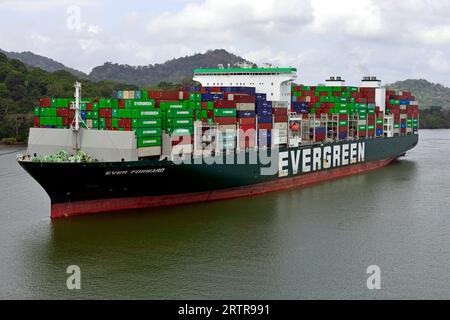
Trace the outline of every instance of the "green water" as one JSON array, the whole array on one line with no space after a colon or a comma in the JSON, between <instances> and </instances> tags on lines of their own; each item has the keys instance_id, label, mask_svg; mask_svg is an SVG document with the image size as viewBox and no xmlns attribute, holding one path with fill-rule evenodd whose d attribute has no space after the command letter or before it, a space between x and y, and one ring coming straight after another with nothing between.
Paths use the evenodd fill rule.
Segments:
<instances>
[{"instance_id":1,"label":"green water","mask_svg":"<svg viewBox=\"0 0 450 320\"><path fill-rule=\"evenodd\" d=\"M404 159L378 171L288 192L281 192L257 197L178 207L146 210L69 219L52 222L49 218L49 199L41 188L16 164L13 149L0 149L0 261L0 298L57 298L234 299L348 299L450 298L450 170L450 131L436 131L422 131L420 145ZM66 288L66 267L77 264L81 269L81 291L71 291ZM380 265L382 289L374 291L366 289L367 269L370 265Z\"/></svg>"}]
</instances>

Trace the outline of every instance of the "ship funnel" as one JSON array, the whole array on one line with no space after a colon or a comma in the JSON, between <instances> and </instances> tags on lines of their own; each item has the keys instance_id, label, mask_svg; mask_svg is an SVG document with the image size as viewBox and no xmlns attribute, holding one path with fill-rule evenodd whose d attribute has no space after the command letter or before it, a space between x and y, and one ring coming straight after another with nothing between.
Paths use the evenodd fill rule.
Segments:
<instances>
[{"instance_id":1,"label":"ship funnel","mask_svg":"<svg viewBox=\"0 0 450 320\"><path fill-rule=\"evenodd\" d=\"M361 87L368 88L380 88L381 86L381 80L380 80L375 76L364 76L361 82Z\"/></svg>"},{"instance_id":2,"label":"ship funnel","mask_svg":"<svg viewBox=\"0 0 450 320\"><path fill-rule=\"evenodd\" d=\"M326 81L326 86L330 87L334 87L345 86L345 80L340 76L332 76L327 80Z\"/></svg>"}]
</instances>

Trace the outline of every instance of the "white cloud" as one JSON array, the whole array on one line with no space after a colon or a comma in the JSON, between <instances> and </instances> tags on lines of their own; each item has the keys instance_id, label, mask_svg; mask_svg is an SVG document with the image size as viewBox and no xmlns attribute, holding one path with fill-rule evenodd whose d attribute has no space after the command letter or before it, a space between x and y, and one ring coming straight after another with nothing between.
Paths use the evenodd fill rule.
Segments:
<instances>
[{"instance_id":1,"label":"white cloud","mask_svg":"<svg viewBox=\"0 0 450 320\"><path fill-rule=\"evenodd\" d=\"M110 61L132 65L142 65L159 63L182 56L204 52L210 49L222 48L260 64L267 62L276 65L291 65L299 69L299 78L306 83L321 82L331 75L341 75L351 82L358 82L363 75L372 74L390 82L405 78L422 77L438 82L450 83L448 76L450 59L450 1L446 0L277 0L178 0L145 2L133 0L123 3L98 0L0 0L0 28L7 31L0 38L0 48L11 51L33 51L87 72L97 65ZM80 32L66 29L67 12L65 8L74 4L82 7Z\"/></svg>"},{"instance_id":2,"label":"white cloud","mask_svg":"<svg viewBox=\"0 0 450 320\"><path fill-rule=\"evenodd\" d=\"M30 40L36 44L40 45L42 44L46 45L52 40L48 37L40 34L34 33L30 35Z\"/></svg>"},{"instance_id":3,"label":"white cloud","mask_svg":"<svg viewBox=\"0 0 450 320\"><path fill-rule=\"evenodd\" d=\"M2 0L0 3L0 9L3 10L21 11L28 12L36 12L47 11L59 7L65 7L73 5L84 6L89 6L98 5L98 0Z\"/></svg>"},{"instance_id":4,"label":"white cloud","mask_svg":"<svg viewBox=\"0 0 450 320\"><path fill-rule=\"evenodd\" d=\"M428 44L450 44L450 25L444 25L446 26L429 27L419 31L417 36L419 40L423 43Z\"/></svg>"},{"instance_id":5,"label":"white cloud","mask_svg":"<svg viewBox=\"0 0 450 320\"><path fill-rule=\"evenodd\" d=\"M264 40L269 41L271 37L285 37L290 32L298 30L312 19L309 0L298 0L294 1L284 0L251 1L231 0L226 1L218 0L207 0L201 3L190 3L177 12L164 12L149 23L147 29L149 34L155 36L164 36L163 42L184 40L211 41L211 40L224 43L234 43L243 39L252 41Z\"/></svg>"},{"instance_id":6,"label":"white cloud","mask_svg":"<svg viewBox=\"0 0 450 320\"><path fill-rule=\"evenodd\" d=\"M447 73L447 75L450 71L450 59L441 51L436 51L433 55L429 60L428 63L431 68L434 72L441 73Z\"/></svg>"},{"instance_id":7,"label":"white cloud","mask_svg":"<svg viewBox=\"0 0 450 320\"><path fill-rule=\"evenodd\" d=\"M356 37L367 38L381 36L384 32L382 15L384 14L373 0L349 0L345 1L325 0L314 0L312 3L314 15L314 21L311 30L322 34L327 33L331 38L336 35L343 33Z\"/></svg>"}]
</instances>

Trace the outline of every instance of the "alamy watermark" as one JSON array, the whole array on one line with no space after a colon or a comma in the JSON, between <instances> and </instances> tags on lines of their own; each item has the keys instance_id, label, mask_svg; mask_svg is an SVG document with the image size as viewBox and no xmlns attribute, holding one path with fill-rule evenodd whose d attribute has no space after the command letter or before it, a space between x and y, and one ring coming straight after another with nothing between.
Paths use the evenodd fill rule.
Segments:
<instances>
[{"instance_id":1,"label":"alamy watermark","mask_svg":"<svg viewBox=\"0 0 450 320\"><path fill-rule=\"evenodd\" d=\"M368 289L371 290L381 290L381 268L376 265L372 265L367 268L367 272L366 273L370 275L367 280L366 284Z\"/></svg>"},{"instance_id":2,"label":"alamy watermark","mask_svg":"<svg viewBox=\"0 0 450 320\"><path fill-rule=\"evenodd\" d=\"M67 268L66 273L70 275L67 279L66 284L68 290L81 290L81 270L79 266L75 265L72 265Z\"/></svg>"},{"instance_id":3,"label":"alamy watermark","mask_svg":"<svg viewBox=\"0 0 450 320\"><path fill-rule=\"evenodd\" d=\"M68 7L66 13L67 11L68 16L66 21L66 25L69 30L79 32L82 30L81 8L77 5L73 5Z\"/></svg>"}]
</instances>

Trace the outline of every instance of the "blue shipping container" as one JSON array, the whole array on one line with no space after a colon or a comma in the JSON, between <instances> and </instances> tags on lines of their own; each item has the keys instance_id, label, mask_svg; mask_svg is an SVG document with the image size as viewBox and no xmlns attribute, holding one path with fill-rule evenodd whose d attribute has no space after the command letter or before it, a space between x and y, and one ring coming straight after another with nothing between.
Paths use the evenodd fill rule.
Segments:
<instances>
[{"instance_id":1,"label":"blue shipping container","mask_svg":"<svg viewBox=\"0 0 450 320\"><path fill-rule=\"evenodd\" d=\"M256 112L259 116L272 116L273 112L272 114L272 108L268 109L257 109Z\"/></svg>"},{"instance_id":2,"label":"blue shipping container","mask_svg":"<svg viewBox=\"0 0 450 320\"><path fill-rule=\"evenodd\" d=\"M250 111L239 111L238 114L238 118L255 118L256 116L256 112Z\"/></svg>"},{"instance_id":3,"label":"blue shipping container","mask_svg":"<svg viewBox=\"0 0 450 320\"><path fill-rule=\"evenodd\" d=\"M273 123L272 122L272 116L260 116L259 114L258 119L258 123L265 124Z\"/></svg>"}]
</instances>

